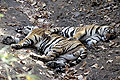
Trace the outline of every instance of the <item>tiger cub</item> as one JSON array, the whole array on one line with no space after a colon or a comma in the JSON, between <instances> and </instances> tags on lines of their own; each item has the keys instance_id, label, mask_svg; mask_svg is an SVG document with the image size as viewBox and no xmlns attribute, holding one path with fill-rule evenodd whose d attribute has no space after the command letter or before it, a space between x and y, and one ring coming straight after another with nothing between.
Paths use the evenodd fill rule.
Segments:
<instances>
[{"instance_id":1,"label":"tiger cub","mask_svg":"<svg viewBox=\"0 0 120 80\"><path fill-rule=\"evenodd\" d=\"M16 49L20 49L24 47L27 47L32 46L37 48L37 50L39 50L44 53L44 54L38 57L38 59L44 62L47 62L47 66L53 68L61 67L66 66L64 65L68 62L72 62L71 63L75 61L75 60L78 61L81 59L83 59L87 56L87 52L86 48L80 41L76 40L68 40L65 38L56 34L50 34L51 32L45 29L37 28L39 29L34 29L22 40L16 44L11 44L11 47Z\"/></svg>"},{"instance_id":2,"label":"tiger cub","mask_svg":"<svg viewBox=\"0 0 120 80\"><path fill-rule=\"evenodd\" d=\"M105 26L91 25L85 25L87 26L77 27L64 27L66 28L62 27L57 27L53 28L49 31L51 31L51 33L56 33L63 36L71 39L75 39L81 41L82 42L86 42L87 45L88 43L89 47L94 46L95 46L97 42L102 41L106 41L110 39L115 38L115 31L113 27L109 26Z\"/></svg>"}]
</instances>

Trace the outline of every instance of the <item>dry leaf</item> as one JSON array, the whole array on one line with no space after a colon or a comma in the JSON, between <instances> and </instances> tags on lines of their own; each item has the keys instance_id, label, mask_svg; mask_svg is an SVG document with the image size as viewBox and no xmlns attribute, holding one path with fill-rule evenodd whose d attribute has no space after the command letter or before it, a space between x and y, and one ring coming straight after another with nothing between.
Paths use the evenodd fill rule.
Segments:
<instances>
[{"instance_id":1,"label":"dry leaf","mask_svg":"<svg viewBox=\"0 0 120 80\"><path fill-rule=\"evenodd\" d=\"M99 69L103 70L104 68L104 66L103 66Z\"/></svg>"},{"instance_id":2,"label":"dry leaf","mask_svg":"<svg viewBox=\"0 0 120 80\"><path fill-rule=\"evenodd\" d=\"M109 60L105 63L112 63L113 61L114 60Z\"/></svg>"},{"instance_id":3,"label":"dry leaf","mask_svg":"<svg viewBox=\"0 0 120 80\"><path fill-rule=\"evenodd\" d=\"M84 75L88 75L90 72L89 68L88 71L87 69L84 73Z\"/></svg>"},{"instance_id":4,"label":"dry leaf","mask_svg":"<svg viewBox=\"0 0 120 80\"><path fill-rule=\"evenodd\" d=\"M26 53L30 53L32 51L30 50L26 50Z\"/></svg>"},{"instance_id":5,"label":"dry leaf","mask_svg":"<svg viewBox=\"0 0 120 80\"><path fill-rule=\"evenodd\" d=\"M98 64L96 62L95 64L90 67L94 68L98 68Z\"/></svg>"},{"instance_id":6,"label":"dry leaf","mask_svg":"<svg viewBox=\"0 0 120 80\"><path fill-rule=\"evenodd\" d=\"M52 71L48 70L48 73L53 75L55 73Z\"/></svg>"},{"instance_id":7,"label":"dry leaf","mask_svg":"<svg viewBox=\"0 0 120 80\"><path fill-rule=\"evenodd\" d=\"M78 80L83 80L83 76L81 75L79 75L78 78Z\"/></svg>"},{"instance_id":8,"label":"dry leaf","mask_svg":"<svg viewBox=\"0 0 120 80\"><path fill-rule=\"evenodd\" d=\"M120 61L120 56L116 56L116 60Z\"/></svg>"},{"instance_id":9,"label":"dry leaf","mask_svg":"<svg viewBox=\"0 0 120 80\"><path fill-rule=\"evenodd\" d=\"M82 66L78 69L83 70L87 63L85 60L82 65Z\"/></svg>"}]
</instances>

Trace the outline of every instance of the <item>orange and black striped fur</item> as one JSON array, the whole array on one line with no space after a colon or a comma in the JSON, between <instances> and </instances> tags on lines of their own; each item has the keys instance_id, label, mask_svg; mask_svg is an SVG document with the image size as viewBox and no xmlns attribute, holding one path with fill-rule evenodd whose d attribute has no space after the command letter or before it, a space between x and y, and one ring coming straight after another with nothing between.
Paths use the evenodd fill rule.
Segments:
<instances>
[{"instance_id":1,"label":"orange and black striped fur","mask_svg":"<svg viewBox=\"0 0 120 80\"><path fill-rule=\"evenodd\" d=\"M82 59L84 59L86 56L87 55L86 48L80 41L76 40L68 40L65 38L61 36L59 36L56 34L50 34L51 32L45 29L43 29L37 28L39 29L34 29L22 40L16 44L12 44L11 47L16 49L20 49L24 47L27 47L32 46L37 48L37 50L39 50L44 53L41 57L40 55L38 59L45 62L49 62L48 63L47 65L51 67L55 67L56 68L57 66L55 64L59 65L59 67L64 66L65 66L66 61L67 62L74 62L76 59L76 61Z\"/></svg>"},{"instance_id":2,"label":"orange and black striped fur","mask_svg":"<svg viewBox=\"0 0 120 80\"><path fill-rule=\"evenodd\" d=\"M56 27L51 29L50 31L53 33L55 33L63 36L68 38L78 40L82 42L85 42L90 46L96 45L97 42L102 41L106 41L114 37L115 37L115 31L113 27L109 26L105 26L91 25L85 25L87 26L75 27L64 27L66 28L62 27Z\"/></svg>"}]
</instances>

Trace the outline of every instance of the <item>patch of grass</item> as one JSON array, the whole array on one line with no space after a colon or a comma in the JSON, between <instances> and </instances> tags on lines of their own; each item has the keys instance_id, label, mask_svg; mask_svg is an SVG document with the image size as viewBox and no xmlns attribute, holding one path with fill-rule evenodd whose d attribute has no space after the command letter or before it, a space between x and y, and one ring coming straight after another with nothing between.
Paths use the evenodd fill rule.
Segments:
<instances>
[{"instance_id":1,"label":"patch of grass","mask_svg":"<svg viewBox=\"0 0 120 80\"><path fill-rule=\"evenodd\" d=\"M0 13L0 17L4 17L4 15Z\"/></svg>"}]
</instances>

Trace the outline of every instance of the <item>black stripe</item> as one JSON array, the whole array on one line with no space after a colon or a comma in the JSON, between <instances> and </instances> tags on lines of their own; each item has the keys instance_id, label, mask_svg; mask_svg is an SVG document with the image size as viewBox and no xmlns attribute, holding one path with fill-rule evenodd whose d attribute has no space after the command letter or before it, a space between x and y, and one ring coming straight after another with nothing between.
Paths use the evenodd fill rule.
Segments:
<instances>
[{"instance_id":1,"label":"black stripe","mask_svg":"<svg viewBox=\"0 0 120 80\"><path fill-rule=\"evenodd\" d=\"M94 25L91 30L90 32L90 36L92 36L92 33L95 25Z\"/></svg>"},{"instance_id":2,"label":"black stripe","mask_svg":"<svg viewBox=\"0 0 120 80\"><path fill-rule=\"evenodd\" d=\"M69 39L70 35L68 34L69 32L70 27L67 31L67 35Z\"/></svg>"},{"instance_id":3,"label":"black stripe","mask_svg":"<svg viewBox=\"0 0 120 80\"><path fill-rule=\"evenodd\" d=\"M41 43L39 47L43 50L41 51L45 51L43 49L45 45L49 42L49 39L45 38L42 43L42 45Z\"/></svg>"},{"instance_id":4,"label":"black stripe","mask_svg":"<svg viewBox=\"0 0 120 80\"><path fill-rule=\"evenodd\" d=\"M61 37L58 37L54 39L51 43L47 44L46 45L43 49L44 52L48 46L49 47L54 41L55 41Z\"/></svg>"},{"instance_id":5,"label":"black stripe","mask_svg":"<svg viewBox=\"0 0 120 80\"><path fill-rule=\"evenodd\" d=\"M68 27L65 31L65 37L69 38L69 37L68 33L69 29Z\"/></svg>"},{"instance_id":6,"label":"black stripe","mask_svg":"<svg viewBox=\"0 0 120 80\"><path fill-rule=\"evenodd\" d=\"M98 41L96 39L92 38L86 41L87 42L93 40Z\"/></svg>"},{"instance_id":7,"label":"black stripe","mask_svg":"<svg viewBox=\"0 0 120 80\"><path fill-rule=\"evenodd\" d=\"M55 43L58 43L63 40L65 39L62 39L57 42ZM52 48L55 48L52 46L50 46L50 50ZM62 47L55 47L57 49L57 48L60 49Z\"/></svg>"},{"instance_id":8,"label":"black stripe","mask_svg":"<svg viewBox=\"0 0 120 80\"><path fill-rule=\"evenodd\" d=\"M79 40L83 38L83 37L87 35L87 32L85 28L85 34L82 35L79 39Z\"/></svg>"},{"instance_id":9,"label":"black stripe","mask_svg":"<svg viewBox=\"0 0 120 80\"><path fill-rule=\"evenodd\" d=\"M56 50L51 50L56 53L61 53Z\"/></svg>"},{"instance_id":10,"label":"black stripe","mask_svg":"<svg viewBox=\"0 0 120 80\"><path fill-rule=\"evenodd\" d=\"M72 36L73 38L73 36L75 29L70 33L71 38Z\"/></svg>"},{"instance_id":11,"label":"black stripe","mask_svg":"<svg viewBox=\"0 0 120 80\"><path fill-rule=\"evenodd\" d=\"M37 44L38 40L36 36L35 34L34 36Z\"/></svg>"},{"instance_id":12,"label":"black stripe","mask_svg":"<svg viewBox=\"0 0 120 80\"><path fill-rule=\"evenodd\" d=\"M91 39L98 41L96 39L92 38Z\"/></svg>"},{"instance_id":13,"label":"black stripe","mask_svg":"<svg viewBox=\"0 0 120 80\"><path fill-rule=\"evenodd\" d=\"M97 27L95 33L99 34L98 29L99 31L100 27L101 26Z\"/></svg>"},{"instance_id":14,"label":"black stripe","mask_svg":"<svg viewBox=\"0 0 120 80\"><path fill-rule=\"evenodd\" d=\"M105 27L101 36L101 37L105 36L102 34L104 33L106 29ZM102 29L102 28L101 27L101 29Z\"/></svg>"},{"instance_id":15,"label":"black stripe","mask_svg":"<svg viewBox=\"0 0 120 80\"><path fill-rule=\"evenodd\" d=\"M56 57L60 55L58 54L62 53L57 51L58 50L53 50L53 52L55 52Z\"/></svg>"},{"instance_id":16,"label":"black stripe","mask_svg":"<svg viewBox=\"0 0 120 80\"><path fill-rule=\"evenodd\" d=\"M78 44L78 45L70 50L66 51L69 52L77 48L77 47L82 45L83 44Z\"/></svg>"},{"instance_id":17,"label":"black stripe","mask_svg":"<svg viewBox=\"0 0 120 80\"><path fill-rule=\"evenodd\" d=\"M94 36L97 37L100 39L98 40L102 40L100 36Z\"/></svg>"},{"instance_id":18,"label":"black stripe","mask_svg":"<svg viewBox=\"0 0 120 80\"><path fill-rule=\"evenodd\" d=\"M88 31L88 34L91 29L86 27L85 30L88 30L87 33ZM87 28L88 29L86 29L86 28Z\"/></svg>"},{"instance_id":19,"label":"black stripe","mask_svg":"<svg viewBox=\"0 0 120 80\"><path fill-rule=\"evenodd\" d=\"M39 36L39 41L40 43L41 39Z\"/></svg>"},{"instance_id":20,"label":"black stripe","mask_svg":"<svg viewBox=\"0 0 120 80\"><path fill-rule=\"evenodd\" d=\"M98 34L102 37L104 36L102 34ZM100 33L101 31L102 27L101 29L100 27Z\"/></svg>"},{"instance_id":21,"label":"black stripe","mask_svg":"<svg viewBox=\"0 0 120 80\"><path fill-rule=\"evenodd\" d=\"M28 44L31 44L30 39L31 38L26 38L25 42Z\"/></svg>"},{"instance_id":22,"label":"black stripe","mask_svg":"<svg viewBox=\"0 0 120 80\"><path fill-rule=\"evenodd\" d=\"M29 38L30 39L26 38L28 46L29 45L33 45L34 43L34 41L33 40Z\"/></svg>"},{"instance_id":23,"label":"black stripe","mask_svg":"<svg viewBox=\"0 0 120 80\"><path fill-rule=\"evenodd\" d=\"M31 45L35 44L33 43L35 42L31 39L28 39L31 41Z\"/></svg>"}]
</instances>

